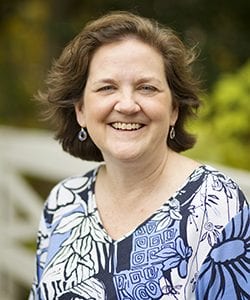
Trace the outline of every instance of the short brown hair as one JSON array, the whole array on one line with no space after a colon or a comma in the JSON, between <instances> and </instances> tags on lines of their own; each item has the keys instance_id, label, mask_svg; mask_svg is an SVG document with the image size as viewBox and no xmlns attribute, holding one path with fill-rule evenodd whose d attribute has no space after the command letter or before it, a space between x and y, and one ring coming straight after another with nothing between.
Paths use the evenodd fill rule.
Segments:
<instances>
[{"instance_id":1,"label":"short brown hair","mask_svg":"<svg viewBox=\"0 0 250 300\"><path fill-rule=\"evenodd\" d=\"M61 55L53 64L46 81L46 89L45 93L38 93L37 98L48 105L49 118L56 124L56 138L62 145L63 149L72 155L85 160L102 161L103 157L101 151L93 142L89 135L86 141L80 142L77 137L80 128L77 122L74 108L74 104L81 100L87 79L89 66L92 57L96 50L103 45L121 40L129 36L133 36L153 47L160 52L163 57L165 66L166 78L172 94L173 101L173 105L179 109L179 114L175 126L175 130L176 134L174 140L168 137L167 144L173 151L180 152L186 150L194 146L195 140L194 136L188 133L184 126L188 119L196 115L196 111L200 104L198 93L198 81L193 78L193 73L191 67L195 57L193 49L188 49L171 29L163 26L156 21L139 16L129 12L111 12L87 24L79 34L66 46Z\"/></svg>"}]
</instances>

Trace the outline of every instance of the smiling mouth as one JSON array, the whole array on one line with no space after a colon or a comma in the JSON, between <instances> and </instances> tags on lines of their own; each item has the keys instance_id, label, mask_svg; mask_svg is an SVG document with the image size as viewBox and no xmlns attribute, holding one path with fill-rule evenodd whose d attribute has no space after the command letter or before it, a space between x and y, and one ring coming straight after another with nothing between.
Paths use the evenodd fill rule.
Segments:
<instances>
[{"instance_id":1,"label":"smiling mouth","mask_svg":"<svg viewBox=\"0 0 250 300\"><path fill-rule=\"evenodd\" d=\"M143 127L144 127L144 125L139 123L129 123L119 122L115 122L110 124L113 128L117 130L130 131L134 131L139 129Z\"/></svg>"}]
</instances>

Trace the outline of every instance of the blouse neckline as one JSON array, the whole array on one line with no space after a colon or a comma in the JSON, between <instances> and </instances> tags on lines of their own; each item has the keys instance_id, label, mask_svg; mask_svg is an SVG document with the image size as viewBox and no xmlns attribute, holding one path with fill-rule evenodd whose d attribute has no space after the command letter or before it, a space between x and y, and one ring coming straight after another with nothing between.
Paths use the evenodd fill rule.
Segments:
<instances>
[{"instance_id":1,"label":"blouse neckline","mask_svg":"<svg viewBox=\"0 0 250 300\"><path fill-rule=\"evenodd\" d=\"M206 168L206 165L199 165L199 166L195 168L185 180L183 184L174 192L172 196L165 200L164 203L149 216L143 221L133 229L128 232L117 239L113 239L108 233L103 225L99 212L96 201L95 192L95 186L96 180L100 166L93 170L93 172L91 180L91 184L89 185L89 189L91 192L87 194L91 195L89 201L93 201L92 202L91 204L94 209L95 213L95 216L100 227L100 229L107 240L112 244L117 244L123 241L127 238L131 236L135 231L139 229L147 223L154 219L156 215L165 210L165 208L171 204L181 192L183 190L190 184L191 179L197 175L201 172L204 172Z\"/></svg>"}]
</instances>

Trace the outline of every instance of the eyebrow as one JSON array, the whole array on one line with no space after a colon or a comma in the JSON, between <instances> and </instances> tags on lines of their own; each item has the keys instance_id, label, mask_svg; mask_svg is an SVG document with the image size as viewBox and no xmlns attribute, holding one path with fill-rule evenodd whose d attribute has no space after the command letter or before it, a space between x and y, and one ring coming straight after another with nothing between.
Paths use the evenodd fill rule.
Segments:
<instances>
[{"instance_id":1,"label":"eyebrow","mask_svg":"<svg viewBox=\"0 0 250 300\"><path fill-rule=\"evenodd\" d=\"M159 84L163 83L161 81L154 77L143 77L136 80L137 85L138 84L148 82L152 82L152 81L157 83ZM93 85L105 83L109 83L113 84L116 83L116 80L111 78L103 78L92 82Z\"/></svg>"},{"instance_id":2,"label":"eyebrow","mask_svg":"<svg viewBox=\"0 0 250 300\"><path fill-rule=\"evenodd\" d=\"M91 84L95 86L96 85L106 83L110 84L114 84L115 82L115 80L110 78L102 78L104 79L99 79L92 82Z\"/></svg>"},{"instance_id":3,"label":"eyebrow","mask_svg":"<svg viewBox=\"0 0 250 300\"><path fill-rule=\"evenodd\" d=\"M139 79L135 82L139 83L152 82L152 81L157 83L159 84L163 83L161 81L154 77L143 77Z\"/></svg>"}]
</instances>

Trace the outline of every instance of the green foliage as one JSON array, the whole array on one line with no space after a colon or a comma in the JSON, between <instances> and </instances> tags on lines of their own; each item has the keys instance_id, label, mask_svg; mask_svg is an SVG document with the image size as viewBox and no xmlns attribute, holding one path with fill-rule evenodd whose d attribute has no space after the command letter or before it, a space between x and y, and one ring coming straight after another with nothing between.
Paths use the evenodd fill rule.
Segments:
<instances>
[{"instance_id":1,"label":"green foliage","mask_svg":"<svg viewBox=\"0 0 250 300\"><path fill-rule=\"evenodd\" d=\"M194 126L199 138L196 149L190 151L191 156L196 156L206 160L212 161L244 169L250 170L250 82L250 61L243 66L243 67L233 74L222 75L215 85L210 94L204 98L205 108L201 111L200 120Z\"/></svg>"},{"instance_id":2,"label":"green foliage","mask_svg":"<svg viewBox=\"0 0 250 300\"><path fill-rule=\"evenodd\" d=\"M48 7L41 2L37 1L25 2L20 2L16 1L13 6L5 4L2 11L2 23L0 29L1 38L0 49L0 91L0 122L6 124L12 125L33 126L36 124L37 115L35 115L35 105L31 100L32 96L41 83L44 73L46 65L47 53L48 48L46 44L48 43L46 32L44 26L48 18Z\"/></svg>"}]
</instances>

